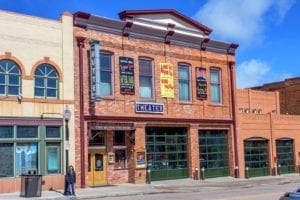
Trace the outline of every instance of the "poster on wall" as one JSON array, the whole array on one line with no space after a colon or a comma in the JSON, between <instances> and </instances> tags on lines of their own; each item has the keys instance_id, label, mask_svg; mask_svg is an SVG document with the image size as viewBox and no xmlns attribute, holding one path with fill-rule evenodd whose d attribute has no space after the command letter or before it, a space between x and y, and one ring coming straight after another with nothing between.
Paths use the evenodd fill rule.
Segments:
<instances>
[{"instance_id":1,"label":"poster on wall","mask_svg":"<svg viewBox=\"0 0 300 200\"><path fill-rule=\"evenodd\" d=\"M162 97L169 98L174 98L174 83L173 72L173 68L172 64L168 63L160 63L160 77L161 89L161 93Z\"/></svg>"},{"instance_id":2,"label":"poster on wall","mask_svg":"<svg viewBox=\"0 0 300 200\"><path fill-rule=\"evenodd\" d=\"M134 62L133 58L120 56L122 57L119 57L120 76L120 93L123 94L127 94L132 95L135 93L134 76Z\"/></svg>"},{"instance_id":3,"label":"poster on wall","mask_svg":"<svg viewBox=\"0 0 300 200\"><path fill-rule=\"evenodd\" d=\"M136 165L138 168L142 168L146 167L146 159L145 152L137 152L136 159Z\"/></svg>"},{"instance_id":4,"label":"poster on wall","mask_svg":"<svg viewBox=\"0 0 300 200\"><path fill-rule=\"evenodd\" d=\"M196 67L196 89L197 99L202 99L200 100L207 99L207 86L206 73L206 69L201 67Z\"/></svg>"}]
</instances>

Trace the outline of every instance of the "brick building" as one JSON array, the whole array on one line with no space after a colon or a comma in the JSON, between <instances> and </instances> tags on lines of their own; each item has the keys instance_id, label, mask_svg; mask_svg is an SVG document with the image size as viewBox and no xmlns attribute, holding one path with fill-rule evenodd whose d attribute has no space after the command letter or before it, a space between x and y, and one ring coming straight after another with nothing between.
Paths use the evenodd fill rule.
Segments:
<instances>
[{"instance_id":1,"label":"brick building","mask_svg":"<svg viewBox=\"0 0 300 200\"><path fill-rule=\"evenodd\" d=\"M261 86L256 87L252 88L253 90L268 91L278 91L279 95L280 107L282 115L283 114L300 115L300 77L296 77L294 78L290 78L283 81L264 84Z\"/></svg>"},{"instance_id":2,"label":"brick building","mask_svg":"<svg viewBox=\"0 0 300 200\"><path fill-rule=\"evenodd\" d=\"M238 142L239 168L240 177L249 177L275 175L286 173L293 173L300 169L300 134L300 116L294 115L280 114L281 112L280 92L261 91L257 90L246 89L244 90L237 90L236 94L237 98L236 104L237 116L236 120L237 126L236 133Z\"/></svg>"},{"instance_id":3,"label":"brick building","mask_svg":"<svg viewBox=\"0 0 300 200\"><path fill-rule=\"evenodd\" d=\"M211 29L189 18L174 10L130 10L119 13L120 20L115 20L80 12L74 13L75 67L75 94L78 98L75 103L76 131L76 166L80 166L78 183L82 187L97 185L129 182L134 183L145 183L147 174L147 166L151 171L151 180L159 180L191 177L199 175L199 168L205 169L206 177L212 177L233 175L238 158L235 154L236 145L237 141L234 134L235 125L235 56L236 44L217 41L210 38Z\"/></svg>"},{"instance_id":4,"label":"brick building","mask_svg":"<svg viewBox=\"0 0 300 200\"><path fill-rule=\"evenodd\" d=\"M63 13L59 21L46 19L13 13L12 12L0 11L0 22L1 26L0 35L0 136L0 193L13 192L20 191L21 183L21 175L29 172L43 175L43 189L55 188L53 189L63 188L64 182L64 166L65 162L64 147L64 122L62 114L66 105L73 114L74 103L73 48L73 26L72 15L69 13ZM70 133L73 133L73 125L74 117L69 121ZM74 163L74 152L70 150L70 163ZM71 134L70 140L73 145L74 138ZM74 149L72 144L71 149Z\"/></svg>"}]
</instances>

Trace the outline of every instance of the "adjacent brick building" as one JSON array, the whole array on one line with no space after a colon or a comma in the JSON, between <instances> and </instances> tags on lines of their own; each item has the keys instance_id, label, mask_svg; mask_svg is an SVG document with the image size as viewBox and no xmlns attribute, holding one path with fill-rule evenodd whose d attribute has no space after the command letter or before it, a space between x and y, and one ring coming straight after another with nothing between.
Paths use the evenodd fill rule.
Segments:
<instances>
[{"instance_id":1,"label":"adjacent brick building","mask_svg":"<svg viewBox=\"0 0 300 200\"><path fill-rule=\"evenodd\" d=\"M299 171L300 155L300 116L294 115L281 114L281 105L279 100L280 92L271 92L246 89L244 90L237 90L237 128L236 133L238 140L239 168L240 177L246 177L261 176L276 175L286 173L293 173Z\"/></svg>"},{"instance_id":2,"label":"adjacent brick building","mask_svg":"<svg viewBox=\"0 0 300 200\"><path fill-rule=\"evenodd\" d=\"M72 15L69 13L63 13L59 21L30 16L4 11L0 11L0 22L1 26L0 35L0 136L0 193L13 192L21 191L21 175L29 172L43 175L43 189L59 189L64 187L64 167L65 163L64 144L64 122L62 114L67 105L73 115L74 94L73 55L73 32ZM74 151L72 151L74 142L73 132L74 118L69 121L71 137L70 135L70 164L74 163Z\"/></svg>"},{"instance_id":3,"label":"adjacent brick building","mask_svg":"<svg viewBox=\"0 0 300 200\"><path fill-rule=\"evenodd\" d=\"M300 115L300 77L297 77L293 78L285 79L284 81L269 83L264 84L261 86L255 87L251 89L257 90L264 91L278 91L279 95L280 106L281 112L282 114L299 115Z\"/></svg>"}]
</instances>

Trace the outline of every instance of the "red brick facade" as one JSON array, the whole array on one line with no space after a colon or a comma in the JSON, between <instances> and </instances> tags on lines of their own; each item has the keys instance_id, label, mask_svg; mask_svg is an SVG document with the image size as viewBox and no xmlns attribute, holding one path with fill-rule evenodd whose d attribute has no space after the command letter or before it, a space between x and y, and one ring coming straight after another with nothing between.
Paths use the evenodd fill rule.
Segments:
<instances>
[{"instance_id":1,"label":"red brick facade","mask_svg":"<svg viewBox=\"0 0 300 200\"><path fill-rule=\"evenodd\" d=\"M237 121L237 133L239 142L238 147L239 156L240 170L241 177L245 177L245 162L244 147L244 141L248 139L259 138L264 139L268 141L268 148L269 152L268 157L270 175L274 174L274 168L279 168L276 162L278 158L276 147L276 140L292 140L293 156L293 164L294 172L298 171L298 166L300 162L299 152L300 140L299 132L300 130L300 116L280 114L279 103L279 97L278 92L270 92L254 90L237 90L237 106L238 110ZM257 113L258 109L262 109L261 113Z\"/></svg>"},{"instance_id":2,"label":"red brick facade","mask_svg":"<svg viewBox=\"0 0 300 200\"><path fill-rule=\"evenodd\" d=\"M75 79L76 97L83 96L84 134L85 138L88 134L90 123L103 124L110 126L116 126L123 123L134 124L135 145L130 153L128 153L127 166L126 170L115 170L109 163L106 173L107 175L106 184L130 182L133 183L145 183L146 179L146 168L139 169L135 167L134 152L140 148L146 148L145 127L185 127L187 130L188 165L189 173L188 177L192 177L195 169L199 167L199 154L198 133L199 129L208 130L224 130L228 131L229 143L229 149L233 149L233 124L231 92L231 80L229 67L234 61L234 55L221 47L216 47L223 52L216 52L205 49L187 47L183 45L176 45L143 39L117 34L113 34L102 31L92 30L88 28L91 22L99 30L105 26L96 21L102 19L86 14L80 13L75 16L74 38L78 40L84 39L84 44L81 49L77 43L74 44L75 48ZM99 101L90 101L90 87L89 52L91 47L89 43L92 40L99 41L101 51L111 52L113 56L113 95L109 98L103 98ZM149 102L163 103L165 111L161 114L139 113L135 112L135 102L144 100L139 98L139 63L138 61L141 56L153 59L154 63L154 85L155 91L154 98ZM130 57L134 59L134 81L136 89L134 95L126 95L120 94L119 61L120 56ZM188 63L191 68L191 100L187 102L180 101L178 91L178 63ZM165 98L161 96L160 74L159 65L160 62L166 62L172 64L174 68L174 98ZM221 104L215 104L210 101L210 81L209 76L211 67L217 67L221 72ZM202 100L196 99L196 80L195 67L201 67L206 68L207 78L207 99ZM87 156L82 161L81 148L85 148L84 152L87 153L89 144L77 142L76 147L77 151L76 155L77 165L83 165L79 162L88 163ZM88 178L87 173L89 173L86 164L80 173L85 174L82 183L82 187L87 186ZM81 95L79 90L80 80L80 62L82 65L82 74L83 92ZM76 24L76 20L80 20L81 17L90 20L84 26ZM229 158L230 166L234 166L234 152L229 150L230 155ZM112 149L107 143L105 149L106 154ZM76 124L80 124L79 112L77 112ZM75 133L79 138L81 133L78 128ZM76 106L76 110L80 110L80 105L78 100ZM105 130L108 138L111 131ZM174 14L174 10L168 13ZM232 47L228 43L227 48ZM114 20L110 23L117 23ZM141 33L147 35L147 32ZM232 168L230 173L233 174Z\"/></svg>"}]
</instances>

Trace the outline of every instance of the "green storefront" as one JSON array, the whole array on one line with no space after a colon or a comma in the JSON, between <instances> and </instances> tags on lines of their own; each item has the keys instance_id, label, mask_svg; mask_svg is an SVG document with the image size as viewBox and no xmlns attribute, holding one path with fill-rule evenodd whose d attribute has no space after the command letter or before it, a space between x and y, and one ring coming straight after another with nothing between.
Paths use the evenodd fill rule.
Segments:
<instances>
[{"instance_id":1,"label":"green storefront","mask_svg":"<svg viewBox=\"0 0 300 200\"><path fill-rule=\"evenodd\" d=\"M151 178L153 181L158 180L163 180L184 178L188 178L188 163L187 140L187 128L177 127L147 127L146 130L146 138L147 158L148 168L152 169L151 170Z\"/></svg>"},{"instance_id":2,"label":"green storefront","mask_svg":"<svg viewBox=\"0 0 300 200\"><path fill-rule=\"evenodd\" d=\"M253 177L264 176L268 176L270 175L269 156L268 144L268 140L261 138L251 138L244 141L244 149L245 161L246 177L248 178Z\"/></svg>"},{"instance_id":3,"label":"green storefront","mask_svg":"<svg viewBox=\"0 0 300 200\"><path fill-rule=\"evenodd\" d=\"M199 130L198 134L199 136L199 153L200 165L200 169L204 174L205 178L211 178L216 177L229 176L229 164L228 157L229 159L228 144L228 135L226 130Z\"/></svg>"}]
</instances>

